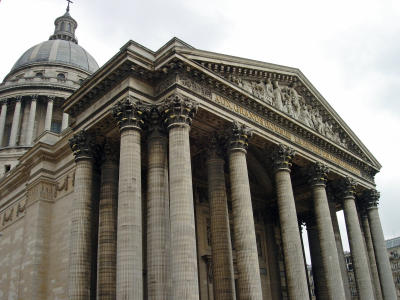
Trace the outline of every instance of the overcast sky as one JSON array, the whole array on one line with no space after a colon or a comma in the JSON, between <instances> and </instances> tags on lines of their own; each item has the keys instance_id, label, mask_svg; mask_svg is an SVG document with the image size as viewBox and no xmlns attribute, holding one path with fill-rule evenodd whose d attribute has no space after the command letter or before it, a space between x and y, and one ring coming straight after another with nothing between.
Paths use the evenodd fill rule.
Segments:
<instances>
[{"instance_id":1,"label":"overcast sky","mask_svg":"<svg viewBox=\"0 0 400 300\"><path fill-rule=\"evenodd\" d=\"M74 0L70 13L78 22L77 36L80 44L102 65L114 55L130 38L152 50L156 50L175 36L196 48L299 68L363 142L383 166L381 171L376 177L377 188L381 193L380 215L386 239L400 236L400 165L399 161L400 113L400 0L378 0L326 1L316 0L248 1L220 0L184 1L179 0L159 1L152 0L140 1L103 0L91 1ZM18 58L30 47L47 39L54 32L53 20L65 12L66 2L62 0L0 0L1 47L0 52L0 78L4 78Z\"/></svg>"}]
</instances>

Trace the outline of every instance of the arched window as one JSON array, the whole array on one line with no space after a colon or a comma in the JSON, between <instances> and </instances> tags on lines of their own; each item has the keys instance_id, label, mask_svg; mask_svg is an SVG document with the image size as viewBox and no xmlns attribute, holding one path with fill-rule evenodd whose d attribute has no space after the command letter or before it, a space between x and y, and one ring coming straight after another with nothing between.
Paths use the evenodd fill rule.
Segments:
<instances>
[{"instance_id":1,"label":"arched window","mask_svg":"<svg viewBox=\"0 0 400 300\"><path fill-rule=\"evenodd\" d=\"M71 32L71 24L69 23L67 23L67 31L70 32Z\"/></svg>"},{"instance_id":2,"label":"arched window","mask_svg":"<svg viewBox=\"0 0 400 300\"><path fill-rule=\"evenodd\" d=\"M61 31L64 31L65 29L65 24L63 21L61 24Z\"/></svg>"}]
</instances>

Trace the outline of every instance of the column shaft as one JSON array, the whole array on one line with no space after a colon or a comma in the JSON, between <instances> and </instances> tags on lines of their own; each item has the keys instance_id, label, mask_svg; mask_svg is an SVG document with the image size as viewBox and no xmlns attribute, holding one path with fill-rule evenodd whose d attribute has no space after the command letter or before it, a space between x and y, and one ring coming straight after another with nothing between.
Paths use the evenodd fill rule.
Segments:
<instances>
[{"instance_id":1,"label":"column shaft","mask_svg":"<svg viewBox=\"0 0 400 300\"><path fill-rule=\"evenodd\" d=\"M38 98L32 97L31 101L31 105L29 114L28 125L26 140L26 145L28 146L32 144L33 138L33 134L35 122L36 109L37 99Z\"/></svg>"},{"instance_id":2,"label":"column shaft","mask_svg":"<svg viewBox=\"0 0 400 300\"><path fill-rule=\"evenodd\" d=\"M53 98L48 98L47 108L46 112L45 123L45 130L50 131L51 129L52 118L53 108L53 102L54 102Z\"/></svg>"},{"instance_id":3,"label":"column shaft","mask_svg":"<svg viewBox=\"0 0 400 300\"><path fill-rule=\"evenodd\" d=\"M15 105L14 113L13 118L11 130L9 146L16 146L17 142L18 132L19 134L20 120L21 100L22 99L17 99Z\"/></svg>"},{"instance_id":4,"label":"column shaft","mask_svg":"<svg viewBox=\"0 0 400 300\"><path fill-rule=\"evenodd\" d=\"M290 148L284 145L280 145L273 151L273 159L275 171L275 180L277 196L277 202L281 228L281 233L283 250L287 283L289 300L302 299L306 299L309 297L308 292L308 285L302 251L300 236L298 228L298 221L291 181L290 172L291 160L294 155L294 151Z\"/></svg>"},{"instance_id":5,"label":"column shaft","mask_svg":"<svg viewBox=\"0 0 400 300\"><path fill-rule=\"evenodd\" d=\"M3 100L1 109L0 118L0 147L4 146L3 145L3 140L5 128L6 115L7 111L7 104L6 100Z\"/></svg>"},{"instance_id":6,"label":"column shaft","mask_svg":"<svg viewBox=\"0 0 400 300\"><path fill-rule=\"evenodd\" d=\"M64 129L68 128L69 124L69 115L67 113L63 113L62 118L62 124L61 131L66 130Z\"/></svg>"},{"instance_id":7,"label":"column shaft","mask_svg":"<svg viewBox=\"0 0 400 300\"><path fill-rule=\"evenodd\" d=\"M172 272L172 300L184 299L191 300L199 299L198 276L197 265L196 242L196 236L194 214L194 208L192 186L192 176L189 137L189 125L181 124L169 128L169 163L170 185L170 206L171 228L171 250Z\"/></svg>"},{"instance_id":8,"label":"column shaft","mask_svg":"<svg viewBox=\"0 0 400 300\"><path fill-rule=\"evenodd\" d=\"M368 210L368 217L370 228L376 259L382 291L383 299L388 300L396 299L397 296L392 273L389 260L379 215L377 207L369 207Z\"/></svg>"},{"instance_id":9,"label":"column shaft","mask_svg":"<svg viewBox=\"0 0 400 300\"><path fill-rule=\"evenodd\" d=\"M312 267L312 271L315 289L315 292L317 299L329 299L326 278L324 271L321 254L320 244L319 242L318 231L315 223L311 221L307 223L307 230L309 245Z\"/></svg>"},{"instance_id":10,"label":"column shaft","mask_svg":"<svg viewBox=\"0 0 400 300\"><path fill-rule=\"evenodd\" d=\"M235 299L234 275L231 242L229 224L229 217L227 203L224 168L224 160L212 154L207 159L208 175L208 192L210 205L211 223L211 235L212 257L213 282L214 292L214 297L216 300Z\"/></svg>"},{"instance_id":11,"label":"column shaft","mask_svg":"<svg viewBox=\"0 0 400 300\"><path fill-rule=\"evenodd\" d=\"M116 154L108 152L101 166L101 183L100 190L99 213L98 242L98 252L97 261L98 259L97 296L97 300L113 300L116 296L116 262L117 240L117 209L118 187L118 168L117 159L111 158ZM106 148L104 152L108 151Z\"/></svg>"},{"instance_id":12,"label":"column shaft","mask_svg":"<svg viewBox=\"0 0 400 300\"><path fill-rule=\"evenodd\" d=\"M351 300L351 295L348 274L345 260L343 247L341 237L340 230L336 213L336 207L334 202L329 200L329 204L330 210L332 223L335 237L337 250L339 261L344 288L346 297L345 299L347 300Z\"/></svg>"},{"instance_id":13,"label":"column shaft","mask_svg":"<svg viewBox=\"0 0 400 300\"><path fill-rule=\"evenodd\" d=\"M252 205L246 157L247 139L251 136L251 132L249 128L234 121L233 126L233 132L230 143L229 156L230 181L233 218L234 239L236 255L236 262L238 274L237 279L237 294L239 299L262 299L262 291L256 239Z\"/></svg>"},{"instance_id":14,"label":"column shaft","mask_svg":"<svg viewBox=\"0 0 400 300\"><path fill-rule=\"evenodd\" d=\"M91 241L92 205L93 161L90 159L82 159L77 161L75 175L75 196L72 204L71 231L69 262L69 281L68 292L69 300L85 300L90 299L91 273Z\"/></svg>"},{"instance_id":15,"label":"column shaft","mask_svg":"<svg viewBox=\"0 0 400 300\"><path fill-rule=\"evenodd\" d=\"M147 288L148 300L165 300L170 299L169 262L170 256L170 240L169 203L168 180L168 151L167 138L160 133L156 128L148 138L148 166L147 189Z\"/></svg>"},{"instance_id":16,"label":"column shaft","mask_svg":"<svg viewBox=\"0 0 400 300\"><path fill-rule=\"evenodd\" d=\"M371 273L371 277L372 276L376 300L383 300L382 295L381 286L379 278L379 275L376 262L372 239L370 229L368 218L368 216L364 213L361 217L362 226L368 255Z\"/></svg>"},{"instance_id":17,"label":"column shaft","mask_svg":"<svg viewBox=\"0 0 400 300\"><path fill-rule=\"evenodd\" d=\"M142 223L141 161L141 135L138 129L129 127L121 128L120 155L118 201L117 253L117 299L131 300L135 299L143 299L143 288Z\"/></svg>"},{"instance_id":18,"label":"column shaft","mask_svg":"<svg viewBox=\"0 0 400 300\"><path fill-rule=\"evenodd\" d=\"M315 219L317 227L321 254L321 258L327 285L328 299L345 299L345 295L339 262L335 238L331 218L328 201L325 188L326 176L329 171L327 167L320 163L316 163L312 169L312 176L311 180L314 208Z\"/></svg>"},{"instance_id":19,"label":"column shaft","mask_svg":"<svg viewBox=\"0 0 400 300\"><path fill-rule=\"evenodd\" d=\"M367 255L363 243L360 225L354 198L354 196L345 196L344 201L344 213L352 258L354 268L358 291L360 299L370 300L374 299L374 294L369 270L368 265Z\"/></svg>"}]
</instances>

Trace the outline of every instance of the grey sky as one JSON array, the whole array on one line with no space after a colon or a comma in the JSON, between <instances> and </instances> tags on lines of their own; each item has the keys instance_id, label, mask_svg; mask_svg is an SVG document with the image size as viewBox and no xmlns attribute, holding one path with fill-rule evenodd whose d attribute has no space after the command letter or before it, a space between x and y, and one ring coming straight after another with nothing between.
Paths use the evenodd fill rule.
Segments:
<instances>
[{"instance_id":1,"label":"grey sky","mask_svg":"<svg viewBox=\"0 0 400 300\"><path fill-rule=\"evenodd\" d=\"M161 1L152 0L142 1L82 1L76 0L71 7L71 14L78 22L77 36L80 44L94 56L100 66L116 53L130 38L155 51L175 35L196 48L259 60L299 68L347 123L384 167L376 177L377 188L381 191L380 214L386 238L400 236L400 224L398 220L400 187L399 139L400 135L400 101L399 97L400 79L400 2L396 0L352 0L322 1L318 0L298 1L293 0L279 1L243 1L223 0L183 1L179 0ZM2 37L0 63L0 77L4 78L20 55L30 47L48 38L52 32L54 19L65 12L66 2L62 0L1 0L0 5L0 25Z\"/></svg>"}]
</instances>

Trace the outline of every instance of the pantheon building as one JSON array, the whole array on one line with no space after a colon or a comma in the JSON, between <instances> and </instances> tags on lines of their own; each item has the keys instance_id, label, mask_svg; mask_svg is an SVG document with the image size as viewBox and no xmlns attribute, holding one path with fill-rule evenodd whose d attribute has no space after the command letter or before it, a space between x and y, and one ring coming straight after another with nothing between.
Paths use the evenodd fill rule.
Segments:
<instances>
[{"instance_id":1,"label":"pantheon building","mask_svg":"<svg viewBox=\"0 0 400 300\"><path fill-rule=\"evenodd\" d=\"M316 298L342 300L351 298L336 211L343 210L360 300L397 300L378 211L379 194L375 186L374 177L381 167L379 163L319 92L298 69L195 49L175 37L155 52L129 40L101 69L89 53L79 45L75 33L78 24L71 16L68 8L65 14L55 20L55 30L48 40L30 48L17 61L0 86L0 299L138 300L311 299L303 245L309 244ZM303 230L307 231L308 240L301 239Z\"/></svg>"}]
</instances>

